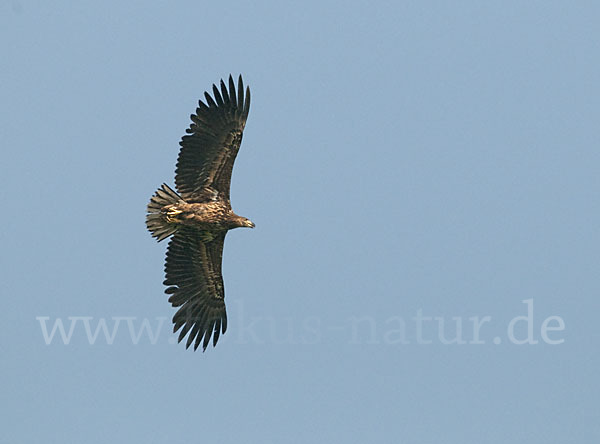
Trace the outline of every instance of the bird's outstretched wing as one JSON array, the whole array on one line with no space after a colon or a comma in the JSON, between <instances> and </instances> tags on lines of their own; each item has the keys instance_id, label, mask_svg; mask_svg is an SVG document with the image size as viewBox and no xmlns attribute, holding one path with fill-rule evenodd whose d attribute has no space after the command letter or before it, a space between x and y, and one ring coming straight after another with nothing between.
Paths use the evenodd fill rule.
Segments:
<instances>
[{"instance_id":1,"label":"bird's outstretched wing","mask_svg":"<svg viewBox=\"0 0 600 444\"><path fill-rule=\"evenodd\" d=\"M204 351L209 343L212 335L214 347L221 333L225 333L227 326L227 319L224 301L224 288L221 269L223 248L226 231L218 232L200 231L189 228L180 228L170 240L166 255L165 268L166 277L164 284L168 286L164 293L170 294L169 302L175 307L180 307L173 318L174 333L181 329L178 339L179 343L187 334L186 349L193 343L195 351L201 343Z\"/></svg>"},{"instance_id":2,"label":"bird's outstretched wing","mask_svg":"<svg viewBox=\"0 0 600 444\"><path fill-rule=\"evenodd\" d=\"M201 100L195 114L191 114L192 124L180 143L181 147L176 167L175 178L176 187L184 199L189 202L201 202L217 198L229 201L231 176L234 162L240 146L250 104L250 91L247 87L244 95L242 76L238 80L237 92L232 76L229 76L229 89L221 79L220 88L213 84L213 98L208 92L204 92L206 103Z\"/></svg>"}]
</instances>

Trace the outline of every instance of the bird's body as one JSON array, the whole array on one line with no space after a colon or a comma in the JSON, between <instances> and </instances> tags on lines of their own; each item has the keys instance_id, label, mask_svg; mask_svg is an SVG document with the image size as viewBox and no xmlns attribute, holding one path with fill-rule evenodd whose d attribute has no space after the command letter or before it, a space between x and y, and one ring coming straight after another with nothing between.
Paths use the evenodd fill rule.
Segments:
<instances>
[{"instance_id":1,"label":"bird's body","mask_svg":"<svg viewBox=\"0 0 600 444\"><path fill-rule=\"evenodd\" d=\"M175 182L178 193L164 183L149 201L146 222L147 228L158 241L171 237L165 263L165 292L171 295L169 299L173 306L179 308L173 319L175 332L181 328L179 342L188 334L186 348L194 342L194 350L201 344L205 350L212 336L214 346L222 332L226 332L227 322L224 300L224 288L221 270L223 243L228 230L240 227L255 227L249 219L236 215L231 208L229 193L233 164L241 143L250 103L249 88L245 93L240 75L237 92L231 75L228 89L221 80L221 91L213 84L213 97L205 92L206 104L201 101L195 115L190 116L193 122L180 143L181 147L177 164Z\"/></svg>"},{"instance_id":2,"label":"bird's body","mask_svg":"<svg viewBox=\"0 0 600 444\"><path fill-rule=\"evenodd\" d=\"M187 203L181 200L180 202L163 207L162 211L168 223L189 226L199 230L206 230L215 231L228 230L241 227L254 227L249 220L234 213L225 205L221 201L202 203Z\"/></svg>"}]
</instances>

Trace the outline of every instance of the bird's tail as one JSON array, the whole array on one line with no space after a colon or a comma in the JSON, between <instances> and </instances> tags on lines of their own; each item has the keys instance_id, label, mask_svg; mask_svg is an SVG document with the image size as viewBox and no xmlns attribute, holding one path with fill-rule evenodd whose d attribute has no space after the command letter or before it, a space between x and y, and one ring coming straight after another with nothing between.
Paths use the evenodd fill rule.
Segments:
<instances>
[{"instance_id":1,"label":"bird's tail","mask_svg":"<svg viewBox=\"0 0 600 444\"><path fill-rule=\"evenodd\" d=\"M152 236L157 238L159 242L173 234L177 229L177 224L173 224L168 222L162 209L168 205L174 204L182 200L180 196L166 184L163 184L152 197L147 207L146 225Z\"/></svg>"}]
</instances>

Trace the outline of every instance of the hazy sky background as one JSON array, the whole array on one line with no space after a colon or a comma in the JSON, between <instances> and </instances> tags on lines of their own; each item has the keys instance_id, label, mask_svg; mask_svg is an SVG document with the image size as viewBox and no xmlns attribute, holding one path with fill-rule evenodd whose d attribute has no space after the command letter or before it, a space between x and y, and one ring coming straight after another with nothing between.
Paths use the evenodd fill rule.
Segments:
<instances>
[{"instance_id":1,"label":"hazy sky background","mask_svg":"<svg viewBox=\"0 0 600 444\"><path fill-rule=\"evenodd\" d=\"M2 192L1 269L4 299L1 348L2 412L0 442L229 443L600 443L599 372L600 158L600 7L597 2L530 1L382 2L47 1L3 0L0 9ZM172 184L178 143L203 92L228 73L242 73L252 92L252 107L231 184L234 210L256 222L256 230L236 230L227 236L223 265L230 326L216 348L195 353L172 343L170 319L173 314L162 284L165 243L157 244L145 230L144 215L148 198L163 181ZM513 318L526 315L531 306L533 344L518 345L509 339L508 325ZM57 320L73 332L65 345L57 329L47 346L42 325L50 331ZM453 339L460 322L464 344L445 344L439 337L439 321L444 320L443 339ZM102 332L90 341L101 319L116 332L111 345ZM474 344L472 319L489 317ZM552 315L546 326L565 328L547 333L554 346L541 337L542 322ZM514 324L515 339L527 338L526 320ZM156 338L139 332L145 319Z\"/></svg>"}]
</instances>

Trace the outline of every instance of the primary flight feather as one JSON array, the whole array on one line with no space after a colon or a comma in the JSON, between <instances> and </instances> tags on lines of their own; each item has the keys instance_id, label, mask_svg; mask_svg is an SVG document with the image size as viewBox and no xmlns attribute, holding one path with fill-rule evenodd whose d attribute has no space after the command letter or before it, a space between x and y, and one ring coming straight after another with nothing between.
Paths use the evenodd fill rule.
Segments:
<instances>
[{"instance_id":1,"label":"primary flight feather","mask_svg":"<svg viewBox=\"0 0 600 444\"><path fill-rule=\"evenodd\" d=\"M186 348L193 344L195 351L201 343L204 351L211 340L215 346L221 333L226 333L227 318L224 300L224 287L221 269L224 240L228 230L240 227L255 227L251 220L234 214L230 202L230 187L233 165L240 146L250 104L250 90L244 87L241 75L236 88L233 78L229 76L228 87L222 79L219 88L213 84L212 97L208 92L204 93L206 104L201 99L195 114L191 115L192 123L181 140L175 175L176 192L164 183L155 193L148 204L146 222L147 228L158 241L171 237L167 250L165 264L165 293L170 295L169 302L178 309L173 318L174 332L180 331L178 341L182 341L187 335Z\"/></svg>"}]
</instances>

